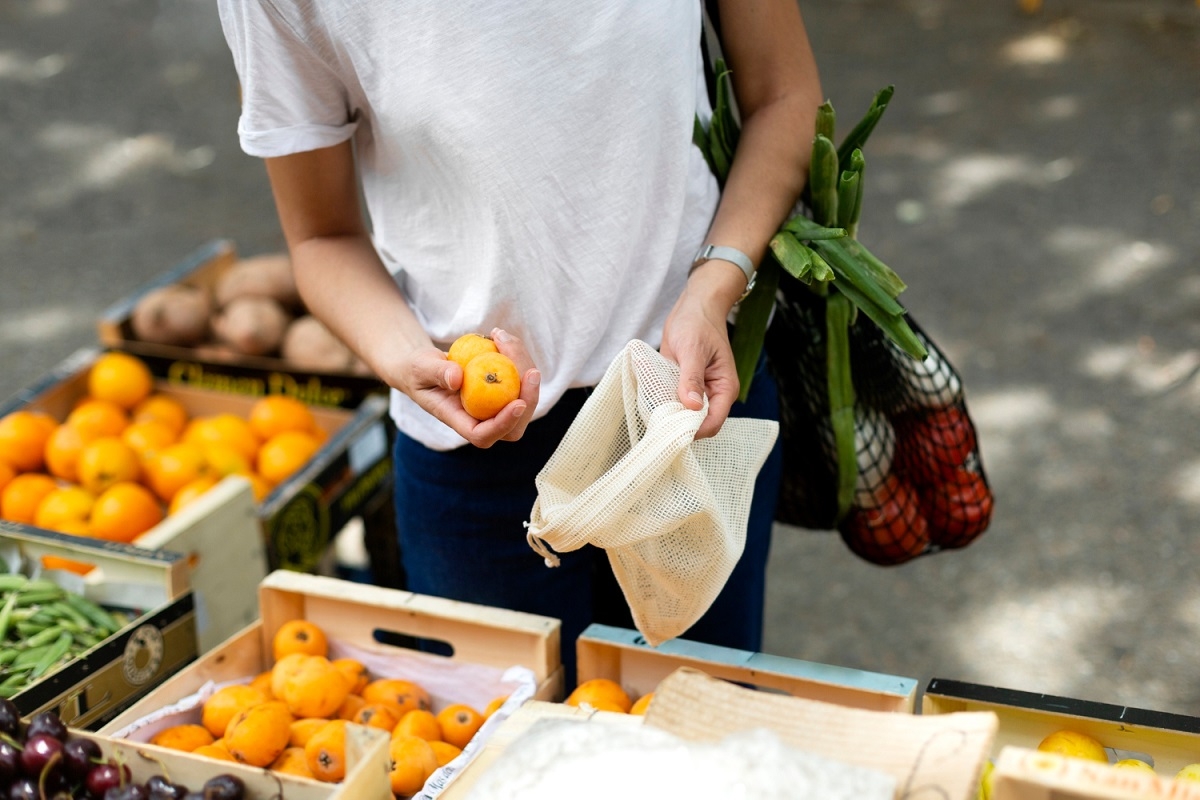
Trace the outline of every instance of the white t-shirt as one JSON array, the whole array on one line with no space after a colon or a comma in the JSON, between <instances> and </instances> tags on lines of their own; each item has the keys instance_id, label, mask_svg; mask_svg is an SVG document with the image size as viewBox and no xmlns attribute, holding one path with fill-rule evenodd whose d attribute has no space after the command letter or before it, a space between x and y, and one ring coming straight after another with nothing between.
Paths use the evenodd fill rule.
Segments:
<instances>
[{"instance_id":1,"label":"white t-shirt","mask_svg":"<svg viewBox=\"0 0 1200 800\"><path fill-rule=\"evenodd\" d=\"M220 15L242 86L243 101L238 130L242 146L252 156L271 157L331 146L353 137L375 246L431 339L445 350L460 334L502 327L522 339L543 375L537 416L547 411L568 388L595 385L619 350L634 337L659 347L665 317L683 288L691 260L705 236L718 200L718 187L692 137L694 114L710 117L700 52L701 4L696 0L581 0L553 3L403 0L348 3L341 0L219 0ZM392 394L392 414L400 430L434 449L451 449L465 441L398 391Z\"/></svg>"}]
</instances>

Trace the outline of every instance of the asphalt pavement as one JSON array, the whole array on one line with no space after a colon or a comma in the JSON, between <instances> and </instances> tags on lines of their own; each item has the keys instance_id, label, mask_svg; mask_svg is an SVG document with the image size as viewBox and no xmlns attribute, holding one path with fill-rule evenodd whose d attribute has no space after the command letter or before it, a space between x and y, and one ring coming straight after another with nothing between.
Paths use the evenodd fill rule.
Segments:
<instances>
[{"instance_id":1,"label":"asphalt pavement","mask_svg":"<svg viewBox=\"0 0 1200 800\"><path fill-rule=\"evenodd\" d=\"M767 652L918 679L947 678L1173 712L1200 714L1200 302L1200 7L1192 0L1046 0L1037 13L1023 13L1015 0L841 0L801 4L829 97L843 120L858 118L877 89L893 83L896 96L867 147L867 180L861 239L908 280L903 302L961 372L997 505L990 531L967 549L884 569L857 560L833 533L778 527L769 575ZM236 140L237 80L210 0L0 0L0 398L27 386L79 347L95 344L99 312L213 239L231 239L245 255L283 248L263 165L241 153Z\"/></svg>"}]
</instances>

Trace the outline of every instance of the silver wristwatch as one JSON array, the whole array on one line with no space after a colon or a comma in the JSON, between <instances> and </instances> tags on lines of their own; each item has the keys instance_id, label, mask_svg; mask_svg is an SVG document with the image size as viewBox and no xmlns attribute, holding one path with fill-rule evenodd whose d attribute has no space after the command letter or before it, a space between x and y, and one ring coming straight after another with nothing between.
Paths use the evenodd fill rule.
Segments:
<instances>
[{"instance_id":1,"label":"silver wristwatch","mask_svg":"<svg viewBox=\"0 0 1200 800\"><path fill-rule=\"evenodd\" d=\"M757 271L752 261L746 254L735 248L709 244L702 247L692 263L692 269L714 259L727 261L739 267L745 275L747 282L745 290L737 302L744 300L754 288Z\"/></svg>"}]
</instances>

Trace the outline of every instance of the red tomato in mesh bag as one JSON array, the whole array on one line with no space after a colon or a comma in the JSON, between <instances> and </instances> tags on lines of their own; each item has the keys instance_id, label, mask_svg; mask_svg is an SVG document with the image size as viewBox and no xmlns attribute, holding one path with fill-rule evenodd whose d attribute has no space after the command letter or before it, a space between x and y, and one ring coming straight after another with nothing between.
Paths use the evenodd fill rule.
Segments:
<instances>
[{"instance_id":1,"label":"red tomato in mesh bag","mask_svg":"<svg viewBox=\"0 0 1200 800\"><path fill-rule=\"evenodd\" d=\"M879 565L893 565L903 563L924 553L930 544L927 522L921 510L918 495L911 485L893 473L888 476L874 494L872 503L852 510L839 527L839 532L843 540L852 551L863 559Z\"/></svg>"},{"instance_id":2,"label":"red tomato in mesh bag","mask_svg":"<svg viewBox=\"0 0 1200 800\"><path fill-rule=\"evenodd\" d=\"M959 548L964 547L985 531L990 523L993 507L993 497L982 475L978 473L963 469L958 471L953 479L922 488L920 492L922 510L928 522L930 541L941 548Z\"/></svg>"},{"instance_id":3,"label":"red tomato in mesh bag","mask_svg":"<svg viewBox=\"0 0 1200 800\"><path fill-rule=\"evenodd\" d=\"M897 470L914 483L924 485L953 480L977 448L974 428L968 416L961 408L952 406L946 408L928 409L907 413L896 420L897 440L895 462Z\"/></svg>"}]
</instances>

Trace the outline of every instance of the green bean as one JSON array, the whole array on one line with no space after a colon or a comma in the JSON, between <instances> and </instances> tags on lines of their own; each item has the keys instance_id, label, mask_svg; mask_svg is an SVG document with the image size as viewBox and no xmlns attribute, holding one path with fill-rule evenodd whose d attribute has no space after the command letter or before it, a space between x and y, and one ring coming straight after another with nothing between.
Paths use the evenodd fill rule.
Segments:
<instances>
[{"instance_id":1,"label":"green bean","mask_svg":"<svg viewBox=\"0 0 1200 800\"><path fill-rule=\"evenodd\" d=\"M68 655L73 639L70 632L63 632L53 643L34 668L31 677L35 679L40 677Z\"/></svg>"}]
</instances>

